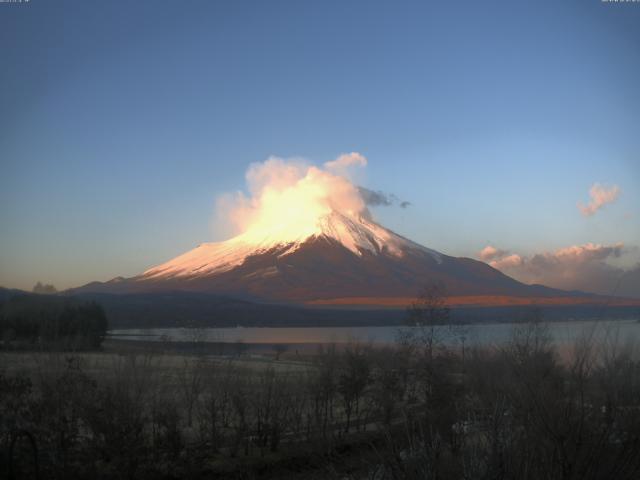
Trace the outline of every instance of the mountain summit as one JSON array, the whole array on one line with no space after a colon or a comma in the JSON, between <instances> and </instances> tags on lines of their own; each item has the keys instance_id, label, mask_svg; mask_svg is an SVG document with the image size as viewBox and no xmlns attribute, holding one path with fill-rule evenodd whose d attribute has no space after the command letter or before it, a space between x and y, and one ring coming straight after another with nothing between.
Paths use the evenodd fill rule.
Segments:
<instances>
[{"instance_id":1,"label":"mountain summit","mask_svg":"<svg viewBox=\"0 0 640 480\"><path fill-rule=\"evenodd\" d=\"M252 230L224 242L202 244L196 248L165 263L147 270L139 279L153 280L179 278L191 279L225 272L243 264L248 257L255 257L267 254L273 254L282 261L300 249L317 242L323 242L336 248L341 247L347 250L357 257L368 255L382 255L401 258L409 251L414 251L429 255L436 261L441 261L441 255L437 252L421 246L361 216L352 217L336 212L332 212L318 218L313 228L296 229Z\"/></svg>"}]
</instances>

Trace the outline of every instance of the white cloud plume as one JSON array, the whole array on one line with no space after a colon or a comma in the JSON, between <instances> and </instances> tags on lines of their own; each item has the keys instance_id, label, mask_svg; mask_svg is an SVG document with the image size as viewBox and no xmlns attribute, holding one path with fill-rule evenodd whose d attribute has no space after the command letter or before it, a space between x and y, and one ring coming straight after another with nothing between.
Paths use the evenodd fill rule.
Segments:
<instances>
[{"instance_id":1,"label":"white cloud plume","mask_svg":"<svg viewBox=\"0 0 640 480\"><path fill-rule=\"evenodd\" d=\"M488 245L479 252L479 258L484 261L488 261L504 256L507 252L496 248L490 245Z\"/></svg>"},{"instance_id":2,"label":"white cloud plume","mask_svg":"<svg viewBox=\"0 0 640 480\"><path fill-rule=\"evenodd\" d=\"M357 152L352 152L325 163L323 167L318 167L299 159L285 159L273 156L263 162L251 164L246 173L248 195L242 192L223 195L218 198L218 217L231 223L231 234L247 233L256 237L263 237L277 235L284 239L294 239L313 231L316 227L319 218L333 211L349 216L360 216L371 217L366 205L388 205L382 199L388 199L380 192L375 192L375 199L371 196L372 191L355 185L348 177L344 169L348 167L364 167L367 163L366 158Z\"/></svg>"},{"instance_id":3,"label":"white cloud plume","mask_svg":"<svg viewBox=\"0 0 640 480\"><path fill-rule=\"evenodd\" d=\"M255 240L276 236L283 241L299 238L314 231L321 217L334 211L347 216L371 218L368 206L398 206L405 209L410 203L399 199L395 195L369 189L355 184L350 177L355 169L367 166L367 158L356 152L343 154L319 167L299 158L288 159L272 156L265 161L251 164L246 173L247 193L241 192L218 196L216 229L218 233L234 235L239 234L249 235Z\"/></svg>"},{"instance_id":4,"label":"white cloud plume","mask_svg":"<svg viewBox=\"0 0 640 480\"><path fill-rule=\"evenodd\" d=\"M520 255L516 254L510 254L508 255L499 257L489 262L491 266L500 270L510 268L521 266L523 263L523 259Z\"/></svg>"},{"instance_id":5,"label":"white cloud plume","mask_svg":"<svg viewBox=\"0 0 640 480\"><path fill-rule=\"evenodd\" d=\"M326 169L341 172L346 168L354 166L365 167L368 162L366 158L361 154L357 152L343 153L334 160L326 162L324 165Z\"/></svg>"},{"instance_id":6,"label":"white cloud plume","mask_svg":"<svg viewBox=\"0 0 640 480\"><path fill-rule=\"evenodd\" d=\"M585 205L580 202L578 204L579 209L584 216L592 216L602 207L607 204L615 201L618 197L620 193L620 188L616 185L611 186L613 187L608 188L597 183L594 183L590 189L589 193L590 199L589 203Z\"/></svg>"},{"instance_id":7,"label":"white cloud plume","mask_svg":"<svg viewBox=\"0 0 640 480\"><path fill-rule=\"evenodd\" d=\"M640 297L640 284L637 266L625 269L609 264L608 260L622 256L625 252L633 250L620 243L609 245L588 243L581 245L574 245L551 251L538 253L528 256L521 255L489 245L479 252L478 257L500 271L528 284L542 284L547 286L569 290L579 290L603 294L613 294Z\"/></svg>"}]
</instances>

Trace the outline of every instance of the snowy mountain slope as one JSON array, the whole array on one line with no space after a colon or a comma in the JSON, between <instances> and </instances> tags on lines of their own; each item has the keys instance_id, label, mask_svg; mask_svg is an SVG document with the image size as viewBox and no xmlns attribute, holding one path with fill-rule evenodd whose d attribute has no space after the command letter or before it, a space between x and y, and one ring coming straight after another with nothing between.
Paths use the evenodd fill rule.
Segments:
<instances>
[{"instance_id":1,"label":"snowy mountain slope","mask_svg":"<svg viewBox=\"0 0 640 480\"><path fill-rule=\"evenodd\" d=\"M200 277L228 271L242 264L248 256L277 251L278 257L284 257L295 252L310 239L323 239L333 240L356 255L361 256L366 252L376 254L386 253L401 257L408 248L431 254L438 261L442 254L421 246L390 231L373 222L362 217L352 218L336 212L327 215L319 218L315 229L299 235L284 234L280 231L257 232L252 230L224 242L202 244L192 250L169 261L144 272L139 280L158 280L163 278L188 277Z\"/></svg>"},{"instance_id":2,"label":"snowy mountain slope","mask_svg":"<svg viewBox=\"0 0 640 480\"><path fill-rule=\"evenodd\" d=\"M525 285L476 260L448 256L422 246L388 230L365 217L341 214L334 211L305 224L304 228L282 222L273 227L255 228L224 242L203 244L188 252L130 279L119 279L104 283L95 282L79 288L77 292L131 293L173 291L205 292L266 301L305 302L316 300L355 297L414 297L424 286L435 283L444 283L450 295L562 296L568 293L541 286Z\"/></svg>"}]
</instances>

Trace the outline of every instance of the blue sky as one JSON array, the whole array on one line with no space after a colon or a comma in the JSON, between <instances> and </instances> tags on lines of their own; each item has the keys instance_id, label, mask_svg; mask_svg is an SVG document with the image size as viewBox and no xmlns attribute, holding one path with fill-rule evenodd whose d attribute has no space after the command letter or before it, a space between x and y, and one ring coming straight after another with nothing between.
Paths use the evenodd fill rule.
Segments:
<instances>
[{"instance_id":1,"label":"blue sky","mask_svg":"<svg viewBox=\"0 0 640 480\"><path fill-rule=\"evenodd\" d=\"M425 245L453 255L475 256L487 243L525 256L583 243L624 243L628 251L616 261L630 267L637 261L640 232L640 4L603 3L598 0L520 2L409 2L77 1L34 0L19 4L0 4L0 168L0 285L29 289L38 279L63 288L121 275L130 276L206 241L224 239L213 219L217 195L243 188L247 165L272 155L304 157L320 164L344 152L359 151L370 161L362 184L412 202L410 208L378 208L373 213L381 223ZM589 218L581 215L575 204L589 201L588 190L594 182L620 186L621 196Z\"/></svg>"}]
</instances>

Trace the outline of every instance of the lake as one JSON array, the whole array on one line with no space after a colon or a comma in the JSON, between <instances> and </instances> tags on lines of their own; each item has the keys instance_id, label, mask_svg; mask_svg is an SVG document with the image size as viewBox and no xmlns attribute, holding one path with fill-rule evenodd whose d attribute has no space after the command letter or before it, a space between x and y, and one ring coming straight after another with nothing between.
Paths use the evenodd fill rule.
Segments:
<instances>
[{"instance_id":1,"label":"lake","mask_svg":"<svg viewBox=\"0 0 640 480\"><path fill-rule=\"evenodd\" d=\"M192 342L267 344L319 344L344 343L352 341L367 342L375 344L392 344L397 337L399 329L407 329L411 327L383 326L370 327L287 327L275 328L271 327L229 328L170 328L111 330L109 334L115 338L127 340L150 341ZM557 345L569 344L585 335L593 335L594 339L622 344L640 339L640 322L633 320L606 320L604 321L572 321L547 323L551 337ZM459 331L454 335L449 335L446 326L436 327L438 334L447 338L450 343L460 342L463 334L466 345L482 345L503 344L512 337L514 329L524 324L506 323L493 323L495 324L465 325L463 333Z\"/></svg>"}]
</instances>

